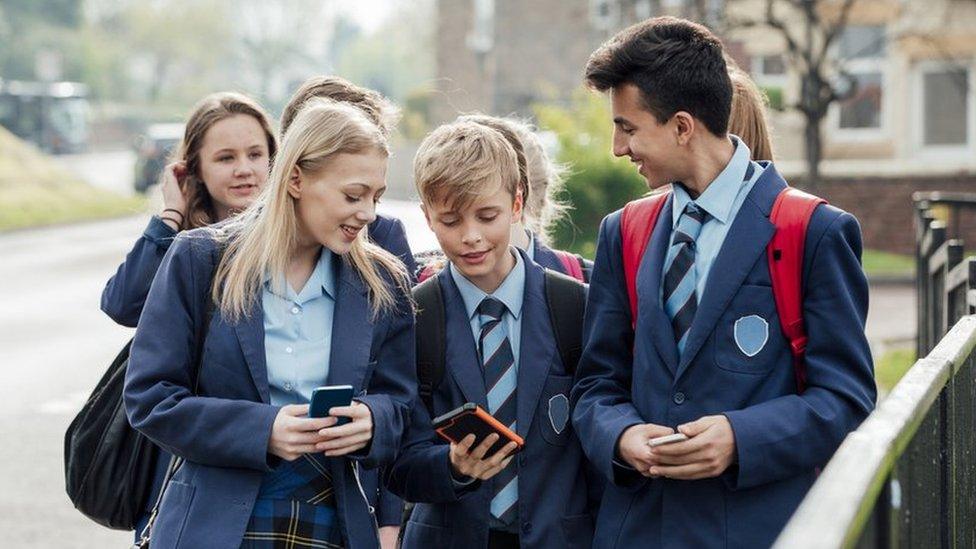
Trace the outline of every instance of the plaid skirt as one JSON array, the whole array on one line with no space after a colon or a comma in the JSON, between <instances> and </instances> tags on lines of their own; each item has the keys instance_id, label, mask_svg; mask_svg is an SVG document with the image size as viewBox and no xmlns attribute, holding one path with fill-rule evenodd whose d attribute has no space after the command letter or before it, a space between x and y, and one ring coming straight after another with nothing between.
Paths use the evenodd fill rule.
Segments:
<instances>
[{"instance_id":1,"label":"plaid skirt","mask_svg":"<svg viewBox=\"0 0 976 549\"><path fill-rule=\"evenodd\" d=\"M241 549L300 549L305 548L342 549L342 538L336 510L332 480L323 454L306 455L292 462L283 462L264 478L242 541Z\"/></svg>"}]
</instances>

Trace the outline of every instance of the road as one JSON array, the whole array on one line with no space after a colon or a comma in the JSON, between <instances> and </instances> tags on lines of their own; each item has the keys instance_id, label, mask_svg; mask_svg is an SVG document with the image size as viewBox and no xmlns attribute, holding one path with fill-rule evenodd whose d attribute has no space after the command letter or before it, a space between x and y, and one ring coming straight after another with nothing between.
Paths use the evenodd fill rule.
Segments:
<instances>
[{"instance_id":1,"label":"road","mask_svg":"<svg viewBox=\"0 0 976 549\"><path fill-rule=\"evenodd\" d=\"M93 523L72 508L63 490L62 433L110 362L133 331L113 324L99 309L100 291L145 225L145 216L86 224L17 232L0 236L0 364L4 368L6 381L0 385L0 497L0 519L5 547L103 548L124 546L131 540L130 533L109 531ZM868 333L876 350L884 341L911 338L914 325L914 305L910 286L873 288ZM383 201L380 210L400 218L406 223L412 249L423 250L435 247L436 241L427 229L418 206L411 202ZM107 188L124 183L121 174L101 179ZM94 179L107 172L91 169ZM120 154L116 165L125 164Z\"/></svg>"}]
</instances>

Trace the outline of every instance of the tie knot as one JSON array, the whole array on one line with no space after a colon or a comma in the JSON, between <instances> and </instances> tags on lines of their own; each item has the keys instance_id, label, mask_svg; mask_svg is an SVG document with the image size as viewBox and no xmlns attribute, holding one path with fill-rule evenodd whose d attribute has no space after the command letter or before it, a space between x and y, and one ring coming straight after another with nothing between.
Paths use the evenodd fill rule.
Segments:
<instances>
[{"instance_id":1,"label":"tie knot","mask_svg":"<svg viewBox=\"0 0 976 549\"><path fill-rule=\"evenodd\" d=\"M674 244L685 243L694 243L700 232L705 219L708 214L693 202L689 202L679 218L674 237Z\"/></svg>"},{"instance_id":2,"label":"tie knot","mask_svg":"<svg viewBox=\"0 0 976 549\"><path fill-rule=\"evenodd\" d=\"M492 297L485 297L476 310L481 315L489 317L495 321L500 320L505 310L505 305L500 301Z\"/></svg>"}]
</instances>

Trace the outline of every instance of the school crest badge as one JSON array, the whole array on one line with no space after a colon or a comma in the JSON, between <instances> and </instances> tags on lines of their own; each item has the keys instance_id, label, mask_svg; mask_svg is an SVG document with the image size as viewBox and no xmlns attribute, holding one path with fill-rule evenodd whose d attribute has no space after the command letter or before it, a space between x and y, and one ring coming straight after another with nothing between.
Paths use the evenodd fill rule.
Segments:
<instances>
[{"instance_id":1,"label":"school crest badge","mask_svg":"<svg viewBox=\"0 0 976 549\"><path fill-rule=\"evenodd\" d=\"M557 434L561 434L566 427L569 419L569 401L565 394L557 394L549 399L548 406L548 417L553 429Z\"/></svg>"},{"instance_id":2,"label":"school crest badge","mask_svg":"<svg viewBox=\"0 0 976 549\"><path fill-rule=\"evenodd\" d=\"M764 347L768 340L769 333L769 326L767 321L758 315L749 315L739 318L734 325L734 339L737 346L742 353L749 357L757 355Z\"/></svg>"}]
</instances>

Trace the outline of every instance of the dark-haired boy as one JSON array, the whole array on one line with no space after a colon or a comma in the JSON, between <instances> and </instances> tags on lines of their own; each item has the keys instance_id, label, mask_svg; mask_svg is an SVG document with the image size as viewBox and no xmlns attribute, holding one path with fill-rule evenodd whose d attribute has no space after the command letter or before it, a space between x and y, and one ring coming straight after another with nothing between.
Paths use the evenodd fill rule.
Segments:
<instances>
[{"instance_id":1,"label":"dark-haired boy","mask_svg":"<svg viewBox=\"0 0 976 549\"><path fill-rule=\"evenodd\" d=\"M752 163L747 146L727 131L732 91L720 41L703 26L675 18L654 18L622 31L592 54L585 71L589 86L610 93L614 119L613 154L630 157L652 190L673 184L644 252L636 278L636 317L633 324L624 266L620 211L607 216L601 227L584 328L584 350L574 394L574 422L588 457L610 479L599 512L594 547L765 547L771 544L839 443L871 410L876 396L870 354L863 330L867 304L867 284L860 266L861 237L853 216L825 204L817 207L809 221L803 257L803 318L809 338L805 354L806 388L799 391L788 342L780 330L765 249L776 228L769 218L773 202L786 185L771 163ZM690 439L651 448L648 440L673 433L675 429Z\"/></svg>"}]
</instances>

